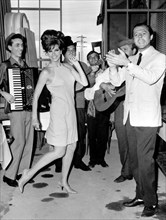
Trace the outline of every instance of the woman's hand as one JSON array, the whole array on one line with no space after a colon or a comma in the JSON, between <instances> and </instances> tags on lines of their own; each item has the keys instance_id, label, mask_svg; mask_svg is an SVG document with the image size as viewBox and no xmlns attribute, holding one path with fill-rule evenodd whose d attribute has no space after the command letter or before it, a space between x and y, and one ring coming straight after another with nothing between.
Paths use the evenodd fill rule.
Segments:
<instances>
[{"instance_id":1,"label":"woman's hand","mask_svg":"<svg viewBox=\"0 0 166 220\"><path fill-rule=\"evenodd\" d=\"M69 59L70 63L74 65L78 63L78 61L75 56L70 56Z\"/></svg>"},{"instance_id":2,"label":"woman's hand","mask_svg":"<svg viewBox=\"0 0 166 220\"><path fill-rule=\"evenodd\" d=\"M32 120L32 124L36 131L37 130L41 130L41 125L38 119L37 118L33 118Z\"/></svg>"}]
</instances>

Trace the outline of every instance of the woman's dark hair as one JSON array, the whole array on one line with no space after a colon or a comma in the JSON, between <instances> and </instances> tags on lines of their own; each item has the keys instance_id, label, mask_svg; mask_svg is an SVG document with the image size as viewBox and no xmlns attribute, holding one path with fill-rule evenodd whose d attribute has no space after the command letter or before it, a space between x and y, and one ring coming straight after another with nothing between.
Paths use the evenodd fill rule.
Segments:
<instances>
[{"instance_id":1,"label":"woman's dark hair","mask_svg":"<svg viewBox=\"0 0 166 220\"><path fill-rule=\"evenodd\" d=\"M52 30L48 30L44 31L44 32L41 37L41 43L43 48L45 52L47 52L51 51L52 47L53 46L58 45L60 50L62 50L63 51L65 47L63 39L64 38L64 34L60 31Z\"/></svg>"},{"instance_id":2,"label":"woman's dark hair","mask_svg":"<svg viewBox=\"0 0 166 220\"><path fill-rule=\"evenodd\" d=\"M154 34L153 30L150 25L148 25L145 23L139 23L135 25L133 29L133 32L135 28L141 26L145 26L148 30L151 36L152 35Z\"/></svg>"}]
</instances>

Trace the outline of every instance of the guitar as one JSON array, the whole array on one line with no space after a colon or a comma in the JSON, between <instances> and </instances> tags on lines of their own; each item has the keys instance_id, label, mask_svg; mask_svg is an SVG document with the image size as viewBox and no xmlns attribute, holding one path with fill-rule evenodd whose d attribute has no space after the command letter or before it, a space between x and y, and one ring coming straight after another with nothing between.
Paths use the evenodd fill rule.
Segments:
<instances>
[{"instance_id":1,"label":"guitar","mask_svg":"<svg viewBox=\"0 0 166 220\"><path fill-rule=\"evenodd\" d=\"M115 110L121 101L124 100L125 92L125 83L124 83L119 87L117 87L115 88L116 92L115 94L111 96L103 89L102 88L96 91L94 97L94 104L97 110L100 111L104 111L108 109L109 108L111 114Z\"/></svg>"}]
</instances>

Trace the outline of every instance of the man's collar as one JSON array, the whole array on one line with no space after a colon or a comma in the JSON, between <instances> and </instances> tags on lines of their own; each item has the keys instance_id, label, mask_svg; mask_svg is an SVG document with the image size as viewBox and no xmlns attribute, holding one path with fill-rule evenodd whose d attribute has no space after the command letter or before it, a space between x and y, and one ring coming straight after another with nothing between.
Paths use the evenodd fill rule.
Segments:
<instances>
[{"instance_id":1,"label":"man's collar","mask_svg":"<svg viewBox=\"0 0 166 220\"><path fill-rule=\"evenodd\" d=\"M142 51L138 51L138 55L140 53L142 53L143 56L147 53L152 46L149 46L149 47Z\"/></svg>"},{"instance_id":2,"label":"man's collar","mask_svg":"<svg viewBox=\"0 0 166 220\"><path fill-rule=\"evenodd\" d=\"M15 65L15 64L19 66L23 66L24 64L23 60L21 60L21 65L12 57L8 58L10 59L11 65Z\"/></svg>"}]
</instances>

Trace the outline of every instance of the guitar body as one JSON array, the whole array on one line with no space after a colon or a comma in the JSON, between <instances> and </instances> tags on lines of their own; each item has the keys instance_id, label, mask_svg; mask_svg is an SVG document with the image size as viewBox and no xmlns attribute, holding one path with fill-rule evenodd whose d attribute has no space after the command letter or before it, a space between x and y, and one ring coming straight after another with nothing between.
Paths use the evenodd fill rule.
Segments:
<instances>
[{"instance_id":1,"label":"guitar body","mask_svg":"<svg viewBox=\"0 0 166 220\"><path fill-rule=\"evenodd\" d=\"M111 114L115 110L121 101L124 100L125 92L125 86L123 83L122 86L118 87L116 87L116 93L114 95L110 96L105 90L101 89L100 89L95 92L94 99L94 104L97 110L100 111L104 111L108 109L109 108Z\"/></svg>"}]
</instances>

